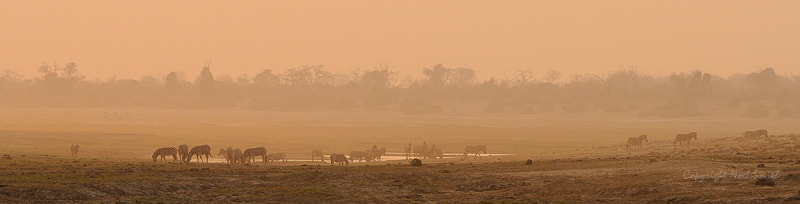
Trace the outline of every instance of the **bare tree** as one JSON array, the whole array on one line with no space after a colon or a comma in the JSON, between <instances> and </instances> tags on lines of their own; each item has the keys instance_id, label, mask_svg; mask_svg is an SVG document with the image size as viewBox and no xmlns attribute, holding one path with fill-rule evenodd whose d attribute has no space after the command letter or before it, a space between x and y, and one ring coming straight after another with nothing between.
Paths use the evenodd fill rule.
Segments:
<instances>
[{"instance_id":1,"label":"bare tree","mask_svg":"<svg viewBox=\"0 0 800 204\"><path fill-rule=\"evenodd\" d=\"M521 86L523 87L528 85L534 77L533 76L533 72L532 72L528 70L518 70L514 80L517 86Z\"/></svg>"},{"instance_id":2,"label":"bare tree","mask_svg":"<svg viewBox=\"0 0 800 204\"><path fill-rule=\"evenodd\" d=\"M552 84L556 81L560 79L562 75L561 72L560 72L556 70L551 70L547 72L544 77L544 81L545 81Z\"/></svg>"},{"instance_id":3,"label":"bare tree","mask_svg":"<svg viewBox=\"0 0 800 204\"><path fill-rule=\"evenodd\" d=\"M365 71L361 76L361 80L364 86L371 89L381 89L386 88L390 86L394 79L393 77L395 73L390 70L390 66L383 64L375 67L374 69Z\"/></svg>"},{"instance_id":4,"label":"bare tree","mask_svg":"<svg viewBox=\"0 0 800 204\"><path fill-rule=\"evenodd\" d=\"M426 77L427 79L426 84L427 86L436 87L443 87L448 80L449 82L448 76L449 78L449 69L445 67L441 64L436 64L438 65L435 65L431 68L423 68L423 73Z\"/></svg>"},{"instance_id":5,"label":"bare tree","mask_svg":"<svg viewBox=\"0 0 800 204\"><path fill-rule=\"evenodd\" d=\"M173 91L177 88L178 82L178 77L176 72L171 72L167 74L165 78L165 86L167 90Z\"/></svg>"},{"instance_id":6,"label":"bare tree","mask_svg":"<svg viewBox=\"0 0 800 204\"><path fill-rule=\"evenodd\" d=\"M203 90L209 90L214 86L215 82L214 76L213 75L210 70L210 63L208 63L204 65L202 70L200 74L196 79L195 81L195 85L199 87Z\"/></svg>"}]
</instances>

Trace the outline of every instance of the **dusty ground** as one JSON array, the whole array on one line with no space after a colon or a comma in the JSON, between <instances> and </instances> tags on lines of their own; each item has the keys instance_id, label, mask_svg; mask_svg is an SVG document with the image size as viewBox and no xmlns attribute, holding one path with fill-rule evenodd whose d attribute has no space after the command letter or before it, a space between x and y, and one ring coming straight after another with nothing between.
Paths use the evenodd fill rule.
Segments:
<instances>
[{"instance_id":1,"label":"dusty ground","mask_svg":"<svg viewBox=\"0 0 800 204\"><path fill-rule=\"evenodd\" d=\"M0 202L191 202L221 202L380 203L433 202L466 203L489 202L497 203L564 202L675 202L800 202L800 158L798 136L790 134L797 121L745 121L705 119L686 122L675 120L644 120L606 119L583 123L578 119L509 118L505 117L476 119L421 118L412 120L383 117L360 126L362 120L342 118L333 120L345 124L321 125L312 121L283 120L245 116L239 124L226 119L209 120L203 123L180 118L198 118L157 115L145 117L148 113L84 113L66 117L48 110L37 117L9 114L2 115L0 155ZM455 152L467 144L486 144L490 153L502 153L515 155L462 159L425 160L423 167L412 167L401 161L359 163L342 167L316 162L292 162L268 166L252 165L153 163L147 155L160 146L208 143L215 149L225 146L265 146L272 151L286 152L291 158L302 159L314 148L322 148L326 153L365 149L374 144L385 146L391 151L397 151L409 142L419 143L423 140L440 147L447 152ZM756 142L740 140L739 129L753 123L771 124L770 129L777 137ZM674 148L669 138L690 128L700 132L699 140L686 147ZM628 136L637 136L642 131L652 136L640 150L626 151L623 143ZM70 143L80 143L82 151L77 157L68 156ZM491 125L478 125L498 120L508 121ZM527 158L533 159L533 165L524 165ZM273 138L282 134L281 141Z\"/></svg>"}]
</instances>

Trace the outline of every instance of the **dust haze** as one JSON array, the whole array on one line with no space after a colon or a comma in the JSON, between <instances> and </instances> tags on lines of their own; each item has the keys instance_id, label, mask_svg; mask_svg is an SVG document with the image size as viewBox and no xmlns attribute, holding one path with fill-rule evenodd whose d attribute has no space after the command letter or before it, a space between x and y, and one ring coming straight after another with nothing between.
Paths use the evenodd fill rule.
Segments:
<instances>
[{"instance_id":1,"label":"dust haze","mask_svg":"<svg viewBox=\"0 0 800 204\"><path fill-rule=\"evenodd\" d=\"M800 142L800 78L797 74L800 32L794 2L750 2L648 3L644 2L582 3L359 2L319 3L271 2L194 2L172 3L139 1L94 3L56 2L45 5L16 1L0 8L0 104L0 202L173 202L408 203L441 202L459 203L620 202L788 202L800 200Z\"/></svg>"}]
</instances>

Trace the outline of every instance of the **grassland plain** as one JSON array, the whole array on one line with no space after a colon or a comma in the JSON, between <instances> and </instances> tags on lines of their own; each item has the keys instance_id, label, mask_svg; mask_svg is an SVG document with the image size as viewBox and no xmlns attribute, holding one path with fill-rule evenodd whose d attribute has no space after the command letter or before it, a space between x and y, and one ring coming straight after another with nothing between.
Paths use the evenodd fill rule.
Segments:
<instances>
[{"instance_id":1,"label":"grassland plain","mask_svg":"<svg viewBox=\"0 0 800 204\"><path fill-rule=\"evenodd\" d=\"M658 119L632 119L628 116L547 115L435 116L372 115L355 113L288 113L233 111L181 111L66 109L6 110L0 117L0 155L0 202L252 202L347 203L354 202L395 203L436 201L449 203L504 202L679 202L800 202L800 156L798 152L798 121L769 119L753 120L722 118ZM460 159L426 160L423 167L410 167L403 161L356 163L346 167L332 167L327 163L299 161L264 166L252 165L153 163L148 156L158 147L166 146L210 144L214 150L229 146L240 148L263 146L272 152L285 152L291 158L310 158L310 151L318 147L327 153L342 153L370 148L374 144L387 147L388 151L399 152L410 142L419 146L423 141L436 145L446 152L460 152L465 145L484 144L490 153L514 154L465 160ZM768 129L777 137L757 142L740 140L742 130ZM675 133L700 132L699 140L686 147L673 148L671 140ZM629 152L624 149L625 138L640 134L651 135L643 150ZM77 157L68 156L71 143L81 144L81 151ZM533 165L523 165L527 158L534 159Z\"/></svg>"}]
</instances>

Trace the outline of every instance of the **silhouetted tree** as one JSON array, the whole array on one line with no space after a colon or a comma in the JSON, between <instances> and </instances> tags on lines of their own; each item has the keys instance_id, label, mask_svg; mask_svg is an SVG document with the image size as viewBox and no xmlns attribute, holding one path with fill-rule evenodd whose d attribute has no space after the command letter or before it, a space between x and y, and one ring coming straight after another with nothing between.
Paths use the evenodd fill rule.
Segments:
<instances>
[{"instance_id":1,"label":"silhouetted tree","mask_svg":"<svg viewBox=\"0 0 800 204\"><path fill-rule=\"evenodd\" d=\"M372 70L365 71L361 76L361 80L364 86L371 89L383 89L389 87L392 80L393 72L389 70L388 66L381 65Z\"/></svg>"},{"instance_id":2,"label":"silhouetted tree","mask_svg":"<svg viewBox=\"0 0 800 204\"><path fill-rule=\"evenodd\" d=\"M282 80L286 83L292 87L301 87L320 86L327 85L333 80L334 76L332 73L323 70L324 65L318 65L316 66L304 66L297 68L293 68L288 70L281 75Z\"/></svg>"},{"instance_id":3,"label":"silhouetted tree","mask_svg":"<svg viewBox=\"0 0 800 204\"><path fill-rule=\"evenodd\" d=\"M695 101L700 98L710 96L711 92L711 75L708 73L704 73L701 71L697 70L690 73L685 73L677 74L673 73L670 77L670 81L675 88L677 92L679 98L684 101Z\"/></svg>"},{"instance_id":4,"label":"silhouetted tree","mask_svg":"<svg viewBox=\"0 0 800 204\"><path fill-rule=\"evenodd\" d=\"M423 68L423 74L425 75L426 79L426 85L432 87L443 87L448 80L449 74L449 69L445 67L441 64L436 64L438 65L435 65L431 68Z\"/></svg>"},{"instance_id":5,"label":"silhouetted tree","mask_svg":"<svg viewBox=\"0 0 800 204\"><path fill-rule=\"evenodd\" d=\"M165 78L165 86L167 90L172 91L176 90L178 84L178 80L177 73L175 72L171 72L167 74Z\"/></svg>"},{"instance_id":6,"label":"silhouetted tree","mask_svg":"<svg viewBox=\"0 0 800 204\"><path fill-rule=\"evenodd\" d=\"M760 97L769 97L774 95L777 82L779 78L772 67L768 67L759 71L748 74L747 77L748 82L757 90L756 94Z\"/></svg>"},{"instance_id":7,"label":"silhouetted tree","mask_svg":"<svg viewBox=\"0 0 800 204\"><path fill-rule=\"evenodd\" d=\"M66 99L72 92L73 86L84 79L84 76L79 74L76 63L68 63L64 68L60 69L56 63L51 67L45 61L37 70L43 75L38 82L40 84L47 90L47 95L53 103L59 103L55 101Z\"/></svg>"},{"instance_id":8,"label":"silhouetted tree","mask_svg":"<svg viewBox=\"0 0 800 204\"><path fill-rule=\"evenodd\" d=\"M206 91L211 90L215 83L215 80L213 75L210 70L210 64L205 64L200 74L195 81L195 85L199 87L200 87L201 90L205 90Z\"/></svg>"},{"instance_id":9,"label":"silhouetted tree","mask_svg":"<svg viewBox=\"0 0 800 204\"><path fill-rule=\"evenodd\" d=\"M560 72L556 70L551 70L547 72L544 77L543 80L548 83L554 83L561 78L561 72Z\"/></svg>"},{"instance_id":10,"label":"silhouetted tree","mask_svg":"<svg viewBox=\"0 0 800 204\"><path fill-rule=\"evenodd\" d=\"M62 72L61 77L66 80L71 81L80 81L82 80L86 77L78 73L77 64L73 62L70 63L68 63L65 67L61 69Z\"/></svg>"},{"instance_id":11,"label":"silhouetted tree","mask_svg":"<svg viewBox=\"0 0 800 204\"><path fill-rule=\"evenodd\" d=\"M525 87L523 86L528 86L528 85L532 80L534 78L532 72L528 70L518 70L516 76L515 74L514 82L516 86Z\"/></svg>"},{"instance_id":12,"label":"silhouetted tree","mask_svg":"<svg viewBox=\"0 0 800 204\"><path fill-rule=\"evenodd\" d=\"M448 69L447 76L448 81L448 85L461 87L465 87L474 85L474 81L476 76L474 70L467 68L451 68L453 69Z\"/></svg>"},{"instance_id":13,"label":"silhouetted tree","mask_svg":"<svg viewBox=\"0 0 800 204\"><path fill-rule=\"evenodd\" d=\"M270 87L276 87L280 86L281 80L280 82L280 77L277 75L273 74L271 69L266 69L256 75L253 79L253 82L254 86L261 88Z\"/></svg>"}]
</instances>

